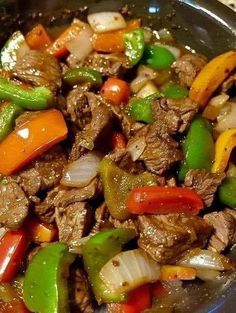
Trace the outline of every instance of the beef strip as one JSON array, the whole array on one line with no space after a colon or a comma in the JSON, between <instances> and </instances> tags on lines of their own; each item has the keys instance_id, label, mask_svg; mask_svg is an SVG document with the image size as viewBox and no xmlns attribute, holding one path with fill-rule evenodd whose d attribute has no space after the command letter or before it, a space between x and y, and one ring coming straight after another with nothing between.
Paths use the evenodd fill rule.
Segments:
<instances>
[{"instance_id":1,"label":"beef strip","mask_svg":"<svg viewBox=\"0 0 236 313\"><path fill-rule=\"evenodd\" d=\"M90 235L93 235L105 229L113 228L114 227L112 222L109 221L110 215L109 211L105 203L103 203L96 209L95 214L95 224L92 229L90 233Z\"/></svg>"},{"instance_id":2,"label":"beef strip","mask_svg":"<svg viewBox=\"0 0 236 313\"><path fill-rule=\"evenodd\" d=\"M66 157L62 150L61 146L57 146L50 150L49 152L45 153L38 159L32 163L25 169L18 174L17 179L18 183L22 186L23 190L30 196L32 196L43 190L47 190L53 187L59 183L61 178L64 166L67 162Z\"/></svg>"},{"instance_id":3,"label":"beef strip","mask_svg":"<svg viewBox=\"0 0 236 313\"><path fill-rule=\"evenodd\" d=\"M130 152L125 149L119 149L119 150L111 152L108 156L112 161L116 163L119 167L120 168L132 174L139 174L143 172L144 172L144 167L142 163L140 162L133 162Z\"/></svg>"},{"instance_id":4,"label":"beef strip","mask_svg":"<svg viewBox=\"0 0 236 313\"><path fill-rule=\"evenodd\" d=\"M24 221L28 214L29 202L24 192L20 186L11 178L6 178L0 185L0 225L12 229L16 229L20 227Z\"/></svg>"},{"instance_id":5,"label":"beef strip","mask_svg":"<svg viewBox=\"0 0 236 313\"><path fill-rule=\"evenodd\" d=\"M191 248L198 247L200 248L205 247L212 231L212 227L202 218L197 216L191 217L184 214L169 214L167 215L144 215L138 217L138 226L140 233L140 238L138 241L138 245L153 257L157 262L165 264L172 263L186 251Z\"/></svg>"},{"instance_id":6,"label":"beef strip","mask_svg":"<svg viewBox=\"0 0 236 313\"><path fill-rule=\"evenodd\" d=\"M177 75L181 84L190 88L192 84L197 75L206 64L207 62L206 58L204 56L197 54L185 54L176 61L172 66L172 67Z\"/></svg>"},{"instance_id":7,"label":"beef strip","mask_svg":"<svg viewBox=\"0 0 236 313\"><path fill-rule=\"evenodd\" d=\"M207 171L204 169L194 169L187 172L184 183L184 185L189 188L195 190L200 196L204 202L205 206L207 207L211 206L212 203L214 199L214 196L218 188L222 181L225 177L225 173L211 173Z\"/></svg>"},{"instance_id":8,"label":"beef strip","mask_svg":"<svg viewBox=\"0 0 236 313\"><path fill-rule=\"evenodd\" d=\"M160 98L155 100L152 104L154 115L154 119L159 122L165 124L167 128L169 134L182 133L186 130L189 124L197 112L198 108L197 102L192 101L189 97L183 99L177 100L172 99Z\"/></svg>"},{"instance_id":9,"label":"beef strip","mask_svg":"<svg viewBox=\"0 0 236 313\"><path fill-rule=\"evenodd\" d=\"M59 186L52 189L52 190L48 192L46 198L40 203L35 205L35 212L36 214L42 222L48 223L52 223L54 220L55 207L54 200L58 193L61 187Z\"/></svg>"},{"instance_id":10,"label":"beef strip","mask_svg":"<svg viewBox=\"0 0 236 313\"><path fill-rule=\"evenodd\" d=\"M74 267L71 271L69 278L69 286L70 306L71 312L76 313L94 313L95 311L92 305L91 297L89 289L89 286L86 275L82 269L78 268L74 269Z\"/></svg>"},{"instance_id":11,"label":"beef strip","mask_svg":"<svg viewBox=\"0 0 236 313\"><path fill-rule=\"evenodd\" d=\"M27 83L31 83L34 86L44 86L54 91L61 87L62 82L61 81L61 69L59 64L55 57L45 52L41 51L30 50L23 56L18 59L16 64L13 69L13 75L22 81Z\"/></svg>"},{"instance_id":12,"label":"beef strip","mask_svg":"<svg viewBox=\"0 0 236 313\"><path fill-rule=\"evenodd\" d=\"M58 228L59 236L59 241L67 244L71 247L78 247L78 240L83 237L87 235L90 229L93 222L94 211L92 207L88 203L84 202L76 202L64 207L56 207L55 216L56 223Z\"/></svg>"},{"instance_id":13,"label":"beef strip","mask_svg":"<svg viewBox=\"0 0 236 313\"><path fill-rule=\"evenodd\" d=\"M145 144L144 149L138 159L144 161L145 164L148 170L153 173L159 175L163 174L166 170L170 169L175 163L182 160L182 153L179 148L179 144L169 135L167 129L164 125L160 125L159 121L152 123L152 125L148 125L141 129L133 138L133 140L145 140Z\"/></svg>"},{"instance_id":14,"label":"beef strip","mask_svg":"<svg viewBox=\"0 0 236 313\"><path fill-rule=\"evenodd\" d=\"M77 67L85 67L90 68L99 72L104 76L117 76L121 75L124 71L130 67L129 64L127 57L123 54L117 53L107 54L103 54L94 52L90 54L87 58L81 61L77 62L73 56L68 56L67 61L68 65L72 68Z\"/></svg>"},{"instance_id":15,"label":"beef strip","mask_svg":"<svg viewBox=\"0 0 236 313\"><path fill-rule=\"evenodd\" d=\"M94 149L96 145L99 141L105 135L110 135L110 127L112 127L113 114L112 112L105 103L105 101L100 97L90 92L85 94L88 99L91 110L92 117L91 122L84 127L84 129L76 134L75 141L72 147L70 157L70 161L74 161L78 159L85 151L90 151ZM99 145L100 147L103 145Z\"/></svg>"},{"instance_id":16,"label":"beef strip","mask_svg":"<svg viewBox=\"0 0 236 313\"><path fill-rule=\"evenodd\" d=\"M89 85L81 85L70 91L66 99L66 110L69 117L72 122L76 124L76 125L79 129L80 130L84 129L85 126L91 122L91 110L86 93L89 89Z\"/></svg>"},{"instance_id":17,"label":"beef strip","mask_svg":"<svg viewBox=\"0 0 236 313\"><path fill-rule=\"evenodd\" d=\"M226 210L219 212L213 212L205 215L204 218L209 224L213 226L214 230L214 232L211 237L209 243L208 248L220 252L230 247L236 243L236 211L231 209L226 209Z\"/></svg>"}]
</instances>

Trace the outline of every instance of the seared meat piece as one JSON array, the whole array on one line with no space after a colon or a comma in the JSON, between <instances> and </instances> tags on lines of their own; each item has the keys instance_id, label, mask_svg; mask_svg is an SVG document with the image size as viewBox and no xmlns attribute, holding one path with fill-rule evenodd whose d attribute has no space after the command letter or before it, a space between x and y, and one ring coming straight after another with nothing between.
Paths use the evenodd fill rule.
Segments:
<instances>
[{"instance_id":1,"label":"seared meat piece","mask_svg":"<svg viewBox=\"0 0 236 313\"><path fill-rule=\"evenodd\" d=\"M91 123L87 124L82 131L78 132L76 135L75 141L72 147L72 150L70 156L70 161L74 161L78 159L86 150L93 150L96 145L99 141L105 135L110 134L109 128L113 126L112 125L113 113L104 102L102 98L92 93L86 93L87 98L88 96L89 105L91 109L92 115Z\"/></svg>"},{"instance_id":2,"label":"seared meat piece","mask_svg":"<svg viewBox=\"0 0 236 313\"><path fill-rule=\"evenodd\" d=\"M138 217L138 226L140 233L140 238L138 242L139 246L152 256L155 261L162 263L173 263L184 252L191 248L198 247L202 248L206 245L212 231L212 227L202 218L197 216L191 217L184 214L169 214L167 215L144 215Z\"/></svg>"},{"instance_id":3,"label":"seared meat piece","mask_svg":"<svg viewBox=\"0 0 236 313\"><path fill-rule=\"evenodd\" d=\"M6 178L0 185L0 225L12 229L16 229L20 227L24 221L28 214L29 202L23 190L14 180L10 178Z\"/></svg>"},{"instance_id":4,"label":"seared meat piece","mask_svg":"<svg viewBox=\"0 0 236 313\"><path fill-rule=\"evenodd\" d=\"M71 91L69 93L66 99L66 110L69 116L70 120L76 124L81 131L87 124L91 122L91 111L85 91L86 93L89 89L89 85L83 85L77 87Z\"/></svg>"},{"instance_id":5,"label":"seared meat piece","mask_svg":"<svg viewBox=\"0 0 236 313\"><path fill-rule=\"evenodd\" d=\"M225 210L220 212L216 212L210 213L205 215L204 218L208 223L214 227L214 232L211 237L209 243L209 249L215 250L219 252L220 252L233 245L236 243L236 211L231 209L227 209Z\"/></svg>"},{"instance_id":6,"label":"seared meat piece","mask_svg":"<svg viewBox=\"0 0 236 313\"><path fill-rule=\"evenodd\" d=\"M189 125L190 122L197 112L198 108L197 104L189 98L186 98L178 100L161 98L156 100L152 103L153 113L154 111L155 120L166 125L169 134L174 134L178 132L183 133Z\"/></svg>"},{"instance_id":7,"label":"seared meat piece","mask_svg":"<svg viewBox=\"0 0 236 313\"><path fill-rule=\"evenodd\" d=\"M93 313L96 311L95 310L92 305L91 296L89 290L89 286L86 275L82 269L76 268L78 269L72 269L70 274L69 281L69 288L70 304L71 312L76 313Z\"/></svg>"},{"instance_id":8,"label":"seared meat piece","mask_svg":"<svg viewBox=\"0 0 236 313\"><path fill-rule=\"evenodd\" d=\"M179 148L179 144L169 135L165 126L164 125L160 125L158 121L150 125L146 126L142 129L134 136L132 140L145 140L145 146L143 151L138 159L144 161L146 166L149 171L155 174L160 175L170 168L177 162L182 160L182 153Z\"/></svg>"},{"instance_id":9,"label":"seared meat piece","mask_svg":"<svg viewBox=\"0 0 236 313\"><path fill-rule=\"evenodd\" d=\"M59 145L48 152L43 154L40 158L35 161L27 168L19 173L17 177L17 180L27 194L31 196L36 194L39 191L50 189L59 183L61 178L64 166L67 162L66 157Z\"/></svg>"},{"instance_id":10,"label":"seared meat piece","mask_svg":"<svg viewBox=\"0 0 236 313\"><path fill-rule=\"evenodd\" d=\"M204 202L205 206L207 207L211 206L212 203L214 199L214 196L218 188L222 181L225 177L225 173L210 173L207 171L203 169L193 169L195 170L190 170L186 175L184 183L185 187L187 187L196 191L200 196Z\"/></svg>"},{"instance_id":11,"label":"seared meat piece","mask_svg":"<svg viewBox=\"0 0 236 313\"><path fill-rule=\"evenodd\" d=\"M204 56L196 54L186 54L181 57L174 63L172 67L177 75L179 79L181 84L185 86L190 87L192 84L197 75L206 64L207 62L206 58Z\"/></svg>"},{"instance_id":12,"label":"seared meat piece","mask_svg":"<svg viewBox=\"0 0 236 313\"><path fill-rule=\"evenodd\" d=\"M61 87L61 69L59 64L55 57L45 52L41 51L30 50L30 51L26 53L23 57L17 59L17 62L13 69L13 75L22 81L28 83L30 83L35 86L44 86L54 91Z\"/></svg>"},{"instance_id":13,"label":"seared meat piece","mask_svg":"<svg viewBox=\"0 0 236 313\"><path fill-rule=\"evenodd\" d=\"M76 202L65 207L56 207L55 216L56 223L58 228L59 236L59 241L63 242L67 244L71 247L78 247L78 240L83 237L87 235L90 229L93 222L94 212L93 208L89 204L85 202Z\"/></svg>"},{"instance_id":14,"label":"seared meat piece","mask_svg":"<svg viewBox=\"0 0 236 313\"><path fill-rule=\"evenodd\" d=\"M103 54L94 52L90 54L87 58L81 61L77 62L75 60L73 56L68 56L67 61L68 65L72 68L77 67L85 67L90 68L99 72L104 76L118 76L123 73L126 69L130 67L129 64L127 57L123 54L117 53L107 54Z\"/></svg>"},{"instance_id":15,"label":"seared meat piece","mask_svg":"<svg viewBox=\"0 0 236 313\"><path fill-rule=\"evenodd\" d=\"M111 160L117 164L120 168L132 174L139 174L143 172L144 172L144 167L142 163L140 162L133 162L130 153L125 149L119 149L119 150L111 152L108 156Z\"/></svg>"},{"instance_id":16,"label":"seared meat piece","mask_svg":"<svg viewBox=\"0 0 236 313\"><path fill-rule=\"evenodd\" d=\"M108 209L105 203L104 203L98 207L95 212L95 224L92 229L90 233L90 235L93 235L104 229L113 228L113 222L112 224L109 220L110 214Z\"/></svg>"},{"instance_id":17,"label":"seared meat piece","mask_svg":"<svg viewBox=\"0 0 236 313\"><path fill-rule=\"evenodd\" d=\"M42 222L48 223L52 223L54 221L54 217L55 209L54 200L58 193L60 189L60 187L58 186L48 192L46 197L40 204L36 205L35 206L35 212Z\"/></svg>"}]
</instances>

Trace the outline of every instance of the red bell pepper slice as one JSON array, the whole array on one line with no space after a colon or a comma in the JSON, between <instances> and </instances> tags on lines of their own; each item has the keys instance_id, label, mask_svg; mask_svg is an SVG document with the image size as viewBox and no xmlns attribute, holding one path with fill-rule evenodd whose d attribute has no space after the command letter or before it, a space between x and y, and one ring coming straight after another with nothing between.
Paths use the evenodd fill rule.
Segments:
<instances>
[{"instance_id":1,"label":"red bell pepper slice","mask_svg":"<svg viewBox=\"0 0 236 313\"><path fill-rule=\"evenodd\" d=\"M111 145L113 150L116 149L120 150L121 149L125 149L126 147L126 140L123 134L118 132L114 132L112 136L111 143Z\"/></svg>"},{"instance_id":2,"label":"red bell pepper slice","mask_svg":"<svg viewBox=\"0 0 236 313\"><path fill-rule=\"evenodd\" d=\"M135 188L131 193L128 199L128 211L133 214L143 214L147 213L154 214L184 213L190 215L197 215L201 209L203 209L204 205L202 200L198 194L190 189L178 187L169 187L149 186L144 187Z\"/></svg>"},{"instance_id":3,"label":"red bell pepper slice","mask_svg":"<svg viewBox=\"0 0 236 313\"><path fill-rule=\"evenodd\" d=\"M113 102L114 104L119 105L122 103L126 103L130 97L131 91L128 83L122 80L116 78L110 77L104 84L101 90L101 94L104 98Z\"/></svg>"},{"instance_id":4,"label":"red bell pepper slice","mask_svg":"<svg viewBox=\"0 0 236 313\"><path fill-rule=\"evenodd\" d=\"M21 299L17 298L18 299L13 299L12 301L6 302L0 301L0 312L9 313L30 313L26 307Z\"/></svg>"},{"instance_id":5,"label":"red bell pepper slice","mask_svg":"<svg viewBox=\"0 0 236 313\"><path fill-rule=\"evenodd\" d=\"M6 282L10 282L14 278L25 255L28 246L27 233L23 230L19 230L15 231L8 231L3 237L0 242L0 283Z\"/></svg>"}]
</instances>

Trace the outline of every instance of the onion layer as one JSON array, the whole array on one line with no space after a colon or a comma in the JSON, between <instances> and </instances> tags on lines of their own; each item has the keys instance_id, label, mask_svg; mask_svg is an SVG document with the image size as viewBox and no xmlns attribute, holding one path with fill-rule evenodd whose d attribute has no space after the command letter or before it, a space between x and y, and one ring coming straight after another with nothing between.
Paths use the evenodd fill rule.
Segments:
<instances>
[{"instance_id":1,"label":"onion layer","mask_svg":"<svg viewBox=\"0 0 236 313\"><path fill-rule=\"evenodd\" d=\"M118 293L128 292L146 283L153 282L159 279L160 275L160 267L146 252L141 249L137 249L120 253L107 262L101 270L99 275L102 280L107 286L111 290Z\"/></svg>"},{"instance_id":2,"label":"onion layer","mask_svg":"<svg viewBox=\"0 0 236 313\"><path fill-rule=\"evenodd\" d=\"M115 30L122 29L126 27L126 23L123 17L120 13L116 12L99 12L101 13L96 13L88 15L88 21L94 32L98 33L102 33Z\"/></svg>"},{"instance_id":3,"label":"onion layer","mask_svg":"<svg viewBox=\"0 0 236 313\"><path fill-rule=\"evenodd\" d=\"M101 159L98 155L92 152L88 153L77 160L69 164L66 168L63 175L61 182L62 185L72 187L84 187L86 186L97 176Z\"/></svg>"}]
</instances>

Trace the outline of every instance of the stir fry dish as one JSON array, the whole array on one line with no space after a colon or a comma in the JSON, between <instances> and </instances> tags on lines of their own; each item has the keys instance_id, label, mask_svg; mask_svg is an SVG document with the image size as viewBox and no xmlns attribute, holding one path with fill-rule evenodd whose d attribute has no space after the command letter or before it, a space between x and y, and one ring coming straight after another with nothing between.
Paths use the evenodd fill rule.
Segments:
<instances>
[{"instance_id":1,"label":"stir fry dish","mask_svg":"<svg viewBox=\"0 0 236 313\"><path fill-rule=\"evenodd\" d=\"M85 21L75 19L57 36L40 24L28 32L15 31L1 49L0 92L0 312L34 313L92 313L101 308L110 313L186 312L179 304L190 296L189 286L204 286L222 279L236 270L235 263L228 255L236 240L236 161L234 151L236 144L236 101L234 96L236 77L236 51L229 51L208 61L206 57L189 50L177 43L167 29L154 30L142 24L140 19L125 20L119 12L101 12L88 15Z\"/></svg>"}]
</instances>

